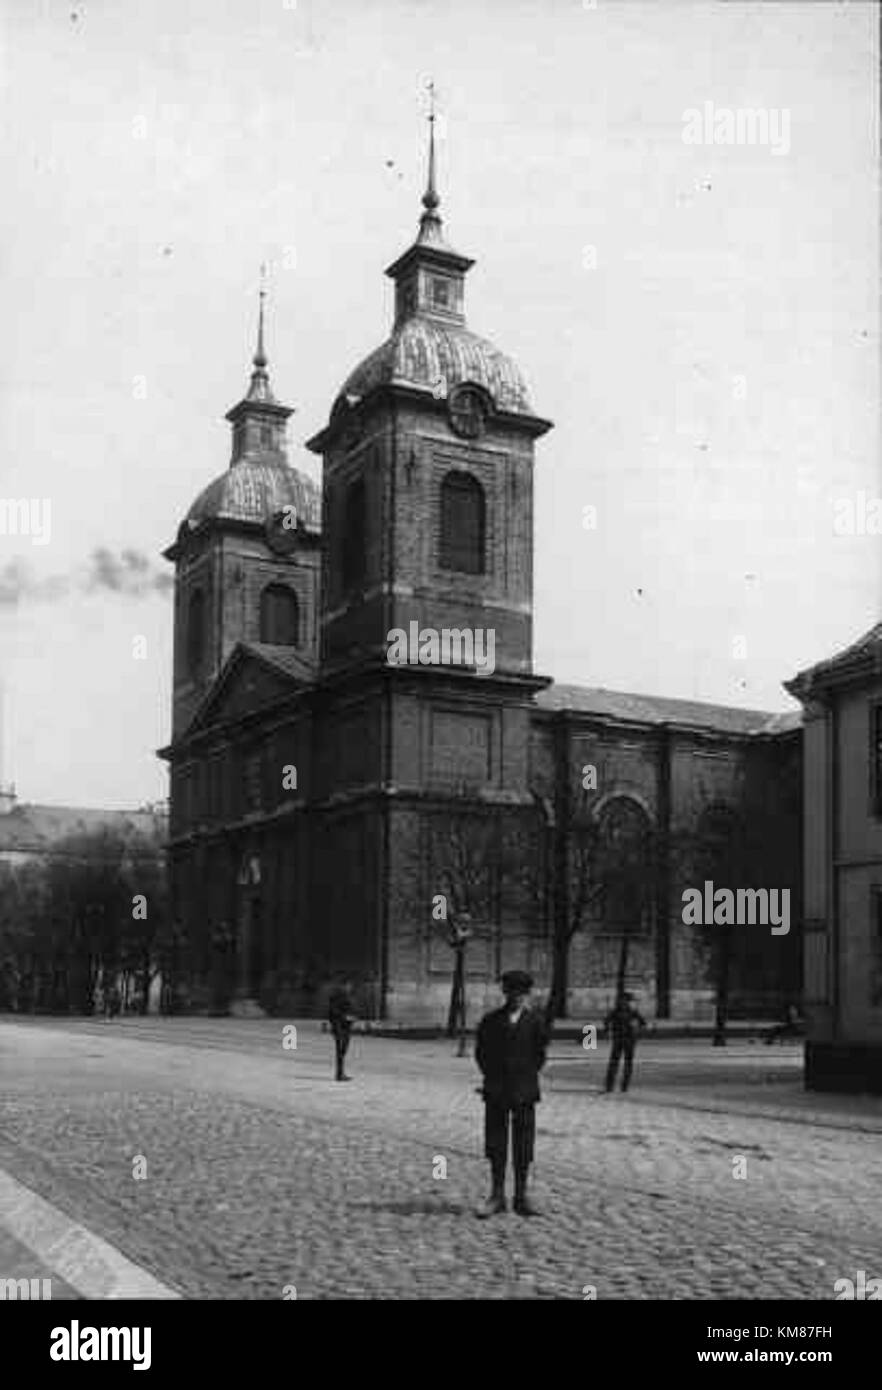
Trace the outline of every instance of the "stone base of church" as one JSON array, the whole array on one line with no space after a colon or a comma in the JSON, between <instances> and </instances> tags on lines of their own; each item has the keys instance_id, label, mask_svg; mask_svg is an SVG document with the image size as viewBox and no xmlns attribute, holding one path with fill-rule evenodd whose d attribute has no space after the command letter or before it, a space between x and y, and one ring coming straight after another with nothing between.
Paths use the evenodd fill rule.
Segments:
<instances>
[{"instance_id":1,"label":"stone base of church","mask_svg":"<svg viewBox=\"0 0 882 1390\"><path fill-rule=\"evenodd\" d=\"M861 1044L848 1042L807 1041L805 1047L805 1086L807 1090L860 1094L882 1094L882 1043Z\"/></svg>"},{"instance_id":2,"label":"stone base of church","mask_svg":"<svg viewBox=\"0 0 882 1390\"><path fill-rule=\"evenodd\" d=\"M424 984L396 983L387 993L386 1021L419 1027L444 1027L446 1023L450 1002L451 984L449 978ZM599 1026L614 1003L615 987L575 988L568 991L567 1020L572 1023ZM713 992L709 990L672 990L669 1016L672 1021L706 1023L713 1021L715 1010ZM498 983L469 980L466 989L467 1026L472 1028L484 1013L502 1004L502 994ZM654 992L630 982L627 987L634 997L634 1003L649 1023L658 1017ZM547 981L537 980L533 1002L540 1007L544 1005L548 992Z\"/></svg>"}]
</instances>

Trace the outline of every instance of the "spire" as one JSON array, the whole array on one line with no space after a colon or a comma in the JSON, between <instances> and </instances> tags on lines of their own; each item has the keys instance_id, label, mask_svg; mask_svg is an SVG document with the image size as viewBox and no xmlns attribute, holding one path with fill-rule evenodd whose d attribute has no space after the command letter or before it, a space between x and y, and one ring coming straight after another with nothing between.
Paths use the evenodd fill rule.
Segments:
<instances>
[{"instance_id":1,"label":"spire","mask_svg":"<svg viewBox=\"0 0 882 1390\"><path fill-rule=\"evenodd\" d=\"M463 276L474 263L472 259L459 254L446 242L442 229L442 220L438 211L440 200L436 185L436 155L435 142L436 96L434 82L427 83L429 94L429 141L427 179L417 237L410 247L387 268L386 273L396 284L395 322L399 323L416 313L436 316L448 323L454 321L464 323L463 304Z\"/></svg>"},{"instance_id":2,"label":"spire","mask_svg":"<svg viewBox=\"0 0 882 1390\"><path fill-rule=\"evenodd\" d=\"M244 398L225 414L233 426L232 466L243 460L259 458L271 461L283 461L286 449L285 436L285 422L293 412L292 408L280 404L273 394L267 370L268 361L264 344L267 265L261 265L257 340L249 388Z\"/></svg>"},{"instance_id":3,"label":"spire","mask_svg":"<svg viewBox=\"0 0 882 1390\"><path fill-rule=\"evenodd\" d=\"M264 262L261 266L261 274L259 294L259 312L257 345L253 360L254 370L251 377L251 383L246 399L252 401L275 402L266 369L268 364L264 344L264 308L266 296L266 266Z\"/></svg>"},{"instance_id":4,"label":"spire","mask_svg":"<svg viewBox=\"0 0 882 1390\"><path fill-rule=\"evenodd\" d=\"M418 244L437 244L442 241L441 228L442 220L437 210L440 204L440 199L436 187L435 139L435 89L434 82L430 80L428 86L430 105L428 120L429 126L429 140L427 185L422 200L424 211L420 220L420 231L417 240Z\"/></svg>"},{"instance_id":5,"label":"spire","mask_svg":"<svg viewBox=\"0 0 882 1390\"><path fill-rule=\"evenodd\" d=\"M267 362L264 347L264 306L266 295L266 265L262 262L261 269L261 277L259 293L259 319L257 349L253 361L255 367L266 368Z\"/></svg>"}]
</instances>

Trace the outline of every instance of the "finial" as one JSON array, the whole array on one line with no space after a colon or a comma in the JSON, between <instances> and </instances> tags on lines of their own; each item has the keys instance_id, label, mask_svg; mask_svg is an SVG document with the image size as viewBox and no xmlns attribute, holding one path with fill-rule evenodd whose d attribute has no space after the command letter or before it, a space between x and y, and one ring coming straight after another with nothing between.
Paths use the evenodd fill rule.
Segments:
<instances>
[{"instance_id":1,"label":"finial","mask_svg":"<svg viewBox=\"0 0 882 1390\"><path fill-rule=\"evenodd\" d=\"M248 393L246 399L253 401L263 401L274 403L274 398L266 369L268 361L264 345L264 321L266 290L267 266L262 262L260 270L259 311L257 346L253 359L254 368Z\"/></svg>"},{"instance_id":2,"label":"finial","mask_svg":"<svg viewBox=\"0 0 882 1390\"><path fill-rule=\"evenodd\" d=\"M438 207L440 202L435 185L435 151L434 134L435 112L435 82L431 80L427 84L429 93L430 109L428 118L429 126L429 150L427 188L422 200L423 205L426 210L432 212Z\"/></svg>"},{"instance_id":3,"label":"finial","mask_svg":"<svg viewBox=\"0 0 882 1390\"><path fill-rule=\"evenodd\" d=\"M259 319L257 348L252 362L256 368L263 369L268 365L264 347L264 304L266 296L266 277L267 269L264 261L260 268L259 311Z\"/></svg>"}]
</instances>

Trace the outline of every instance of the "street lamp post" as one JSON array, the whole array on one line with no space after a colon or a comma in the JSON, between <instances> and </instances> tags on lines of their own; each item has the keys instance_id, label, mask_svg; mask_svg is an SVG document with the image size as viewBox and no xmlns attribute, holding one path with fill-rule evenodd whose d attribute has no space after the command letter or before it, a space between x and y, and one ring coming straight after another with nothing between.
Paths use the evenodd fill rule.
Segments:
<instances>
[{"instance_id":1,"label":"street lamp post","mask_svg":"<svg viewBox=\"0 0 882 1390\"><path fill-rule=\"evenodd\" d=\"M471 936L470 917L469 913L462 913L456 918L451 919L449 943L455 955L453 988L448 1032L451 1037L454 1032L458 1033L457 1057L466 1056L466 1006L465 983L465 963L467 943Z\"/></svg>"}]
</instances>

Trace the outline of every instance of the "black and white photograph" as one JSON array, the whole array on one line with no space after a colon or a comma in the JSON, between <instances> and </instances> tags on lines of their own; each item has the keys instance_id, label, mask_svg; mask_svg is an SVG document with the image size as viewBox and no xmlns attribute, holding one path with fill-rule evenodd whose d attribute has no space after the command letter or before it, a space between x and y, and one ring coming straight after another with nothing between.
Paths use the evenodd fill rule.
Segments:
<instances>
[{"instance_id":1,"label":"black and white photograph","mask_svg":"<svg viewBox=\"0 0 882 1390\"><path fill-rule=\"evenodd\" d=\"M682 1364L847 1364L840 1302L882 1300L882 477L880 473L880 4L867 0L2 0L0 27L6 211L0 241L0 1298L22 1365L54 1377L106 1361L161 1376L199 1364L178 1340L201 1304L226 1302L230 1339L253 1302L581 1302L577 1337L658 1375L668 1335ZM265 1356L324 1326L294 1309L270 1322ZM205 1323L216 1374L234 1363Z\"/></svg>"}]
</instances>

